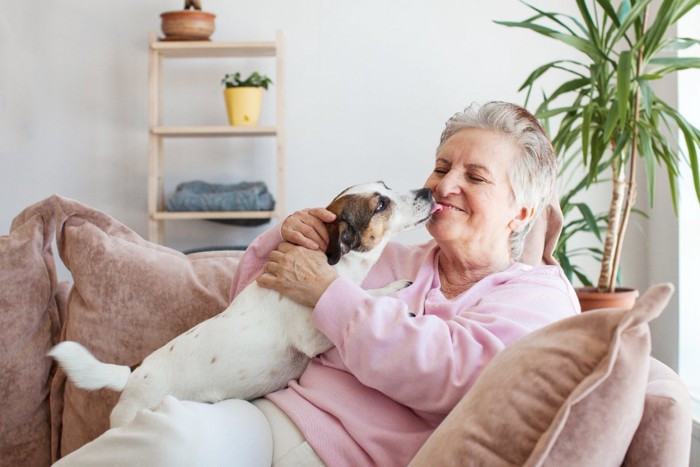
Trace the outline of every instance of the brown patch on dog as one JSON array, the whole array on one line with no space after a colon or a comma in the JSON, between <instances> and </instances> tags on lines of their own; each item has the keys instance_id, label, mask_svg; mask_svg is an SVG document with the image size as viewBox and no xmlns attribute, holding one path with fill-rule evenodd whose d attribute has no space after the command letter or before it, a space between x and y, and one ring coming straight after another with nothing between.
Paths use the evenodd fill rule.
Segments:
<instances>
[{"instance_id":1,"label":"brown patch on dog","mask_svg":"<svg viewBox=\"0 0 700 467\"><path fill-rule=\"evenodd\" d=\"M327 225L330 239L328 248L326 252L330 264L336 264L341 256L353 250L361 252L368 251L375 247L382 239L386 230L390 217L394 208L392 201L379 193L369 193L365 194L340 195L326 208L337 215L336 221ZM378 210L382 203L382 209Z\"/></svg>"},{"instance_id":2,"label":"brown patch on dog","mask_svg":"<svg viewBox=\"0 0 700 467\"><path fill-rule=\"evenodd\" d=\"M217 357L215 356L213 356L210 362L212 364L213 364L217 361Z\"/></svg>"}]
</instances>

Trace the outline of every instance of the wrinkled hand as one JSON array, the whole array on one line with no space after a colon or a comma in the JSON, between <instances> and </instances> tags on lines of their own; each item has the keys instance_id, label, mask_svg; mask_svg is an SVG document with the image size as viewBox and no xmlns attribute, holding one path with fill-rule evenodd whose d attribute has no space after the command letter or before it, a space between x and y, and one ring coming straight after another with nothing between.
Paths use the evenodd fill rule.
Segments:
<instances>
[{"instance_id":1,"label":"wrinkled hand","mask_svg":"<svg viewBox=\"0 0 700 467\"><path fill-rule=\"evenodd\" d=\"M302 247L284 241L270 254L268 262L264 267L264 273L257 280L257 285L274 290L296 302L313 308L325 291L338 275L333 268L328 265L327 258L323 252Z\"/></svg>"},{"instance_id":2,"label":"wrinkled hand","mask_svg":"<svg viewBox=\"0 0 700 467\"><path fill-rule=\"evenodd\" d=\"M287 242L313 250L326 251L329 240L328 233L325 223L334 221L336 217L334 213L323 208L313 208L298 211L287 217L283 223L281 231L283 239Z\"/></svg>"}]
</instances>

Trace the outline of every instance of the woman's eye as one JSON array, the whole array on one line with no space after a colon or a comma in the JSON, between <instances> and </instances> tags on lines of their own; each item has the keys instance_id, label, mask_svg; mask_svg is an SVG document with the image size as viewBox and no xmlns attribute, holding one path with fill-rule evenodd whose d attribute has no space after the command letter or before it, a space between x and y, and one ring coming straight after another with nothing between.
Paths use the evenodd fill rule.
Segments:
<instances>
[{"instance_id":1,"label":"woman's eye","mask_svg":"<svg viewBox=\"0 0 700 467\"><path fill-rule=\"evenodd\" d=\"M477 176L468 176L469 180L474 183L483 183L486 181L482 178Z\"/></svg>"}]
</instances>

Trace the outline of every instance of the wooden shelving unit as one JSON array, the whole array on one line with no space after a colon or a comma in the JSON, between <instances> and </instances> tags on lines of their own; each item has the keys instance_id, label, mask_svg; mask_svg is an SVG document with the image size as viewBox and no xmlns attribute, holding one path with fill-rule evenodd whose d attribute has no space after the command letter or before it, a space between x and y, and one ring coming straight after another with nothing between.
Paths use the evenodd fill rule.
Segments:
<instances>
[{"instance_id":1,"label":"wooden shelving unit","mask_svg":"<svg viewBox=\"0 0 700 467\"><path fill-rule=\"evenodd\" d=\"M274 41L238 42L185 41L179 42L159 41L155 33L149 33L148 117L149 127L148 152L148 235L150 241L163 244L165 239L165 221L200 219L259 219L281 217L286 211L285 170L284 109L285 98L283 34L278 30ZM255 211L171 212L165 210L163 138L176 138L181 137L196 138L227 137L276 137L276 181L274 189L276 203L274 211ZM236 127L232 126L162 126L162 90L163 60L172 58L181 59L214 58L240 57L272 57L275 61L276 73L274 81L276 88L276 113L275 126Z\"/></svg>"}]
</instances>

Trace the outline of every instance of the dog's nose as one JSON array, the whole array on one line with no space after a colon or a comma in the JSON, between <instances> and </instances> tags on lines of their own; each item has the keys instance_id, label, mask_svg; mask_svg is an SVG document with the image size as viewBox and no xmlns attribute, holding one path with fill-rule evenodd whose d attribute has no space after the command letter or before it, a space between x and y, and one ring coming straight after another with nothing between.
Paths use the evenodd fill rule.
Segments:
<instances>
[{"instance_id":1,"label":"dog's nose","mask_svg":"<svg viewBox=\"0 0 700 467\"><path fill-rule=\"evenodd\" d=\"M416 190L416 194L415 196L416 200L431 200L432 198L432 194L431 190L427 188L423 188L423 189Z\"/></svg>"}]
</instances>

